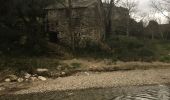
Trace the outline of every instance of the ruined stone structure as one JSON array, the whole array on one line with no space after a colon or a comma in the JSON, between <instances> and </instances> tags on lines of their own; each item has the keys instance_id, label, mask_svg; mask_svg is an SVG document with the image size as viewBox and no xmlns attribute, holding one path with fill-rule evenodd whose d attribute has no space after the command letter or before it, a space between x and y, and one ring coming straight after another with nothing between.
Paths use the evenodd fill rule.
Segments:
<instances>
[{"instance_id":1,"label":"ruined stone structure","mask_svg":"<svg viewBox=\"0 0 170 100\"><path fill-rule=\"evenodd\" d=\"M71 12L72 10L71 17L71 24L72 22L71 32L73 32L75 37L77 41L75 42L79 42L79 41L89 39L94 41L98 41L102 39L105 33L105 28L103 19L102 8L99 0L70 0L72 1L71 5L72 7ZM58 33L58 37L60 40L68 43L69 42L70 44L71 39L71 35L69 31L69 22L68 9L69 7L68 0L65 0L65 2L52 5L46 8L47 12L48 26L49 31ZM126 30L126 23L127 18L130 18L128 10L126 8L118 7L114 6L112 11L113 11L112 19L112 23L111 27L112 29L112 33L115 33L120 34L116 31L118 31ZM109 7L109 5L108 4L104 4L104 7Z\"/></svg>"},{"instance_id":2,"label":"ruined stone structure","mask_svg":"<svg viewBox=\"0 0 170 100\"><path fill-rule=\"evenodd\" d=\"M129 18L130 19L129 11L125 8L121 7L118 7L114 6L112 16L112 27L111 25L112 29L112 33L116 34L120 34L118 35L126 33L127 22Z\"/></svg>"},{"instance_id":3,"label":"ruined stone structure","mask_svg":"<svg viewBox=\"0 0 170 100\"><path fill-rule=\"evenodd\" d=\"M101 39L103 35L104 31L102 24L102 21L100 3L99 4L98 0L72 0L72 10L71 19L72 27L71 31L74 32L75 37L80 40L81 39L93 39L91 40L97 41ZM66 1L62 4L58 3L50 6L46 8L46 9L48 13L47 17L48 19L48 25L49 31L58 32L60 40L62 41L69 42L71 35L69 32L68 28L69 26L69 18L67 14L68 14L68 0L64 0Z\"/></svg>"}]
</instances>

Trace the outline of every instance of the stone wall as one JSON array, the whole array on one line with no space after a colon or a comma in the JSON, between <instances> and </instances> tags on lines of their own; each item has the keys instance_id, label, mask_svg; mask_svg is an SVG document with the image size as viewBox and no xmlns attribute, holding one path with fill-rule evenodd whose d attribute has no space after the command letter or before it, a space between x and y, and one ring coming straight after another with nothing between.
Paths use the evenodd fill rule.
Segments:
<instances>
[{"instance_id":1,"label":"stone wall","mask_svg":"<svg viewBox=\"0 0 170 100\"><path fill-rule=\"evenodd\" d=\"M112 33L121 35L126 34L127 20L128 19L130 18L129 11L125 8L119 7L115 7L114 6L113 11L112 15L113 13L112 18Z\"/></svg>"},{"instance_id":2,"label":"stone wall","mask_svg":"<svg viewBox=\"0 0 170 100\"><path fill-rule=\"evenodd\" d=\"M79 40L86 39L90 39L96 41L100 40L104 29L103 29L102 25L101 20L100 10L98 4L95 4L89 7L76 8L72 9L72 33L73 31L76 36L76 39ZM51 31L57 31L59 32L59 36L60 40L66 42L70 42L70 39L71 35L69 34L68 25L68 18L66 9L57 9L55 10L50 10L48 11L49 29Z\"/></svg>"}]
</instances>

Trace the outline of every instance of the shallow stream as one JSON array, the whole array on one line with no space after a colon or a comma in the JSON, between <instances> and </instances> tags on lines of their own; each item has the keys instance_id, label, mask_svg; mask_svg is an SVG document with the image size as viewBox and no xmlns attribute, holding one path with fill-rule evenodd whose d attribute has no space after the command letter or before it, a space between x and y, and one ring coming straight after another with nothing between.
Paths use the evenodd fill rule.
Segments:
<instances>
[{"instance_id":1,"label":"shallow stream","mask_svg":"<svg viewBox=\"0 0 170 100\"><path fill-rule=\"evenodd\" d=\"M137 86L125 87L107 88L90 89L82 90L75 90L61 91L57 91L41 93L37 93L21 95L6 95L0 96L0 100L170 100L170 85L153 85L151 86Z\"/></svg>"}]
</instances>

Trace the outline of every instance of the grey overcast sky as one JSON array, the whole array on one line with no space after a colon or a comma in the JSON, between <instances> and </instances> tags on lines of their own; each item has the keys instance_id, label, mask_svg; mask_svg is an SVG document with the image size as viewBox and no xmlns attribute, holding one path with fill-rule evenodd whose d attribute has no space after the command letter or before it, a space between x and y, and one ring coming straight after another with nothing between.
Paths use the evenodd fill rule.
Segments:
<instances>
[{"instance_id":1,"label":"grey overcast sky","mask_svg":"<svg viewBox=\"0 0 170 100\"><path fill-rule=\"evenodd\" d=\"M162 24L160 23L164 24L162 23L167 23L167 19L160 13L152 14L151 10L153 9L151 6L151 0L137 0L139 4L138 5L139 14L136 15L139 17L139 20L141 15L142 17L144 13L148 15L149 15L150 19L157 19L158 23ZM169 13L164 13L167 14Z\"/></svg>"},{"instance_id":2,"label":"grey overcast sky","mask_svg":"<svg viewBox=\"0 0 170 100\"><path fill-rule=\"evenodd\" d=\"M151 10L152 9L151 4L151 0L138 0L139 2L138 8L141 12L145 13L150 14L151 17L153 17L154 20L156 18L160 20L158 21L157 19L158 23L162 24L160 23L164 24L162 23L167 23L168 22L166 18L160 13L158 13L154 15L152 15ZM167 13L165 12L165 14L169 14ZM160 1L161 1L162 0L160 0ZM154 19L154 17L155 17L155 18ZM151 18L151 19L152 19L153 18Z\"/></svg>"},{"instance_id":3,"label":"grey overcast sky","mask_svg":"<svg viewBox=\"0 0 170 100\"><path fill-rule=\"evenodd\" d=\"M155 19L159 20L158 23L163 23L161 24L166 23L167 23L167 19L160 13L155 13L157 14L153 13L152 12L153 8L151 6L151 1L153 0L135 0L138 1L138 7L136 8L138 8L137 12L136 12L132 15L135 15L132 17L138 21L140 21L144 16L145 15L149 16L145 19L147 20L150 19L150 20L154 19L155 21ZM111 0L108 0L109 2ZM102 1L107 1L105 0ZM130 1L132 0L128 0ZM168 14L167 12L166 14Z\"/></svg>"},{"instance_id":4,"label":"grey overcast sky","mask_svg":"<svg viewBox=\"0 0 170 100\"><path fill-rule=\"evenodd\" d=\"M150 0L139 0L139 5L138 6L141 11L148 12L150 9Z\"/></svg>"}]
</instances>

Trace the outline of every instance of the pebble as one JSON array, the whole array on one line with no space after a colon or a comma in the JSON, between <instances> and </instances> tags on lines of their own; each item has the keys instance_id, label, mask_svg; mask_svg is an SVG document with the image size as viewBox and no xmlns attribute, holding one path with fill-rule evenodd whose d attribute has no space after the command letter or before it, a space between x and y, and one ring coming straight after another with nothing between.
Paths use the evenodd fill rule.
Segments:
<instances>
[{"instance_id":1,"label":"pebble","mask_svg":"<svg viewBox=\"0 0 170 100\"><path fill-rule=\"evenodd\" d=\"M7 77L11 80L10 81L14 82L17 81L18 77L15 75L10 75Z\"/></svg>"},{"instance_id":2,"label":"pebble","mask_svg":"<svg viewBox=\"0 0 170 100\"><path fill-rule=\"evenodd\" d=\"M91 75L87 72L83 72L88 76Z\"/></svg>"},{"instance_id":3,"label":"pebble","mask_svg":"<svg viewBox=\"0 0 170 100\"><path fill-rule=\"evenodd\" d=\"M6 89L4 87L0 87L0 91L2 91Z\"/></svg>"},{"instance_id":4,"label":"pebble","mask_svg":"<svg viewBox=\"0 0 170 100\"><path fill-rule=\"evenodd\" d=\"M60 74L64 75L67 73L63 72Z\"/></svg>"},{"instance_id":5,"label":"pebble","mask_svg":"<svg viewBox=\"0 0 170 100\"><path fill-rule=\"evenodd\" d=\"M62 66L60 64L57 68L57 70L61 70Z\"/></svg>"},{"instance_id":6,"label":"pebble","mask_svg":"<svg viewBox=\"0 0 170 100\"><path fill-rule=\"evenodd\" d=\"M25 78L28 79L31 77L31 74L25 73Z\"/></svg>"},{"instance_id":7,"label":"pebble","mask_svg":"<svg viewBox=\"0 0 170 100\"><path fill-rule=\"evenodd\" d=\"M46 78L42 76L38 76L38 80L39 79L42 81L46 81L47 79Z\"/></svg>"},{"instance_id":8,"label":"pebble","mask_svg":"<svg viewBox=\"0 0 170 100\"><path fill-rule=\"evenodd\" d=\"M8 77L6 80L5 78L5 82L11 82L11 81Z\"/></svg>"},{"instance_id":9,"label":"pebble","mask_svg":"<svg viewBox=\"0 0 170 100\"><path fill-rule=\"evenodd\" d=\"M37 77L31 77L31 79L30 77L31 81L37 81L38 80Z\"/></svg>"},{"instance_id":10,"label":"pebble","mask_svg":"<svg viewBox=\"0 0 170 100\"><path fill-rule=\"evenodd\" d=\"M18 81L20 83L24 81L24 79L22 78L18 78L17 82Z\"/></svg>"},{"instance_id":11,"label":"pebble","mask_svg":"<svg viewBox=\"0 0 170 100\"><path fill-rule=\"evenodd\" d=\"M47 69L39 68L38 67L37 72L48 72L50 70Z\"/></svg>"}]
</instances>

